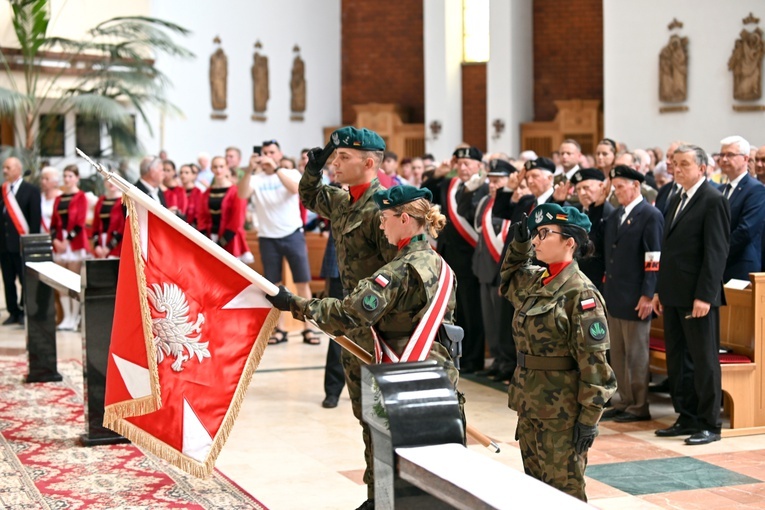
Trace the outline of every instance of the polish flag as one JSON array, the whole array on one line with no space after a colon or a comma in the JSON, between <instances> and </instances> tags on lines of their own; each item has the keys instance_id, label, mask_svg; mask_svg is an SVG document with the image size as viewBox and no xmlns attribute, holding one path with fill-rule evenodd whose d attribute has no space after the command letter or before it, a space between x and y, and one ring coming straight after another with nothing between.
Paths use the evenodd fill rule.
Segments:
<instances>
[{"instance_id":1,"label":"polish flag","mask_svg":"<svg viewBox=\"0 0 765 510\"><path fill-rule=\"evenodd\" d=\"M215 461L231 429L253 373L256 369L279 314L266 299L262 289L220 259L228 255L203 246L206 240L181 232L184 228L172 224L173 218L153 212L138 202L122 196L129 206L122 250L106 384L104 425L191 474L202 477L212 472Z\"/></svg>"}]
</instances>

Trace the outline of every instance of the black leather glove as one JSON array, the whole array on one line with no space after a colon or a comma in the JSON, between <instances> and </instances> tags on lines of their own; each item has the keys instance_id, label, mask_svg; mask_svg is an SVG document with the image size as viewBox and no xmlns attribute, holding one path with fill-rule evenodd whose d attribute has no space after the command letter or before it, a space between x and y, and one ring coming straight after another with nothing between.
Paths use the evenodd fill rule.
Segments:
<instances>
[{"instance_id":1,"label":"black leather glove","mask_svg":"<svg viewBox=\"0 0 765 510\"><path fill-rule=\"evenodd\" d=\"M290 311L290 305L294 297L294 296L284 285L279 286L279 291L277 295L273 296L266 293L265 296L273 305L276 308L282 311Z\"/></svg>"},{"instance_id":2,"label":"black leather glove","mask_svg":"<svg viewBox=\"0 0 765 510\"><path fill-rule=\"evenodd\" d=\"M331 140L330 140L324 148L316 147L308 151L307 155L308 159L308 162L306 166L306 171L314 175L320 175L335 147Z\"/></svg>"},{"instance_id":3,"label":"black leather glove","mask_svg":"<svg viewBox=\"0 0 765 510\"><path fill-rule=\"evenodd\" d=\"M531 236L530 232L528 228L528 219L527 214L523 213L521 220L516 224L514 236L514 240L520 243L524 243L530 240Z\"/></svg>"},{"instance_id":4,"label":"black leather glove","mask_svg":"<svg viewBox=\"0 0 765 510\"><path fill-rule=\"evenodd\" d=\"M576 422L573 434L573 442L574 448L577 454L583 454L591 447L597 434L597 426L591 426L585 425L579 422Z\"/></svg>"}]
</instances>

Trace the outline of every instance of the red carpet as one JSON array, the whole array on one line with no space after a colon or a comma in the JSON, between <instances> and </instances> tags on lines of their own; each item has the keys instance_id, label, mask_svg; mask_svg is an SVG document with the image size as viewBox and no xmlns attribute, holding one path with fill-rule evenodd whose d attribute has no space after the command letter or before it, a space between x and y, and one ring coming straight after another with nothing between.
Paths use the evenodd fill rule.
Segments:
<instances>
[{"instance_id":1,"label":"red carpet","mask_svg":"<svg viewBox=\"0 0 765 510\"><path fill-rule=\"evenodd\" d=\"M196 479L130 444L101 446L88 448L79 446L78 438L85 430L82 393L82 366L74 361L59 363L59 370L64 376L64 383L22 384L22 378L26 371L25 358L0 358L0 508L26 509L39 508L109 508L258 509L267 508L217 471L206 479Z\"/></svg>"}]
</instances>

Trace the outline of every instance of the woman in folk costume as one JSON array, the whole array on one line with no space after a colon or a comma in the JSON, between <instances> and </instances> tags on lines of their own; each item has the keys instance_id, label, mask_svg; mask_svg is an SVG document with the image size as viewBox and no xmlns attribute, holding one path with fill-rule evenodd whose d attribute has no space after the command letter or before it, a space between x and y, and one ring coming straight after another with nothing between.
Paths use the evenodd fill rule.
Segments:
<instances>
[{"instance_id":1,"label":"woman in folk costume","mask_svg":"<svg viewBox=\"0 0 765 510\"><path fill-rule=\"evenodd\" d=\"M163 160L163 178L162 187L168 209L181 218L185 218L187 206L187 198L185 190L180 184L174 162L170 160Z\"/></svg>"},{"instance_id":2,"label":"woman in folk costume","mask_svg":"<svg viewBox=\"0 0 765 510\"><path fill-rule=\"evenodd\" d=\"M432 194L428 189L420 189L407 185L401 185L377 192L373 198L381 211L380 222L388 242L399 247L398 255L370 277L362 280L346 298L307 299L292 294L282 285L277 296L266 296L278 309L291 312L294 318L301 320L310 319L329 335L338 336L351 328L370 327L375 332L375 362L398 362L436 359L445 370L456 387L458 373L448 350L436 340L436 331L427 327L431 322L436 330L442 323L452 324L456 301L455 288L456 279L451 269L436 251L431 248L425 235L426 231L435 237L446 223L446 218L430 201ZM429 317L436 320L422 320Z\"/></svg>"},{"instance_id":3,"label":"woman in folk costume","mask_svg":"<svg viewBox=\"0 0 765 510\"><path fill-rule=\"evenodd\" d=\"M238 198L237 187L233 185L230 171L223 157L214 157L211 165L214 177L210 187L204 193L199 203L199 211L197 228L203 233L230 253L245 263L249 264L254 262L254 258L247 245L245 235L244 228L246 201Z\"/></svg>"},{"instance_id":4,"label":"woman in folk costume","mask_svg":"<svg viewBox=\"0 0 765 510\"><path fill-rule=\"evenodd\" d=\"M105 193L99 197L98 201L95 206L92 231L94 250L94 254L96 258L105 258L110 255L112 248L108 245L112 214L113 209L122 207L122 191L114 185L111 180L105 180Z\"/></svg>"},{"instance_id":5,"label":"woman in folk costume","mask_svg":"<svg viewBox=\"0 0 765 510\"><path fill-rule=\"evenodd\" d=\"M52 166L47 166L42 169L40 175L41 207L42 218L41 227L41 232L50 232L51 222L56 198L61 195L60 182L60 175L58 169Z\"/></svg>"},{"instance_id":6,"label":"woman in folk costume","mask_svg":"<svg viewBox=\"0 0 765 510\"><path fill-rule=\"evenodd\" d=\"M88 205L86 194L79 189L79 172L76 165L68 165L63 172L63 194L56 198L51 224L51 235L53 239L54 257L55 262L78 274L82 265L82 261L86 258L89 248L85 227ZM62 294L60 297L64 318L57 328L63 330L75 330L79 327L80 309L80 302Z\"/></svg>"}]
</instances>

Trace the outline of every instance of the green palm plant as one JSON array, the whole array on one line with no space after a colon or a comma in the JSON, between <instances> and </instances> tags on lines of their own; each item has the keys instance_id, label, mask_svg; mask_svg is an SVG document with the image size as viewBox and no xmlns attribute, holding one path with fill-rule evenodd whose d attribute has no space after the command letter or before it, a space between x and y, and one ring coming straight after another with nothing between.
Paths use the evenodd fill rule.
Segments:
<instances>
[{"instance_id":1,"label":"green palm plant","mask_svg":"<svg viewBox=\"0 0 765 510\"><path fill-rule=\"evenodd\" d=\"M13 14L12 24L19 43L18 50L0 49L0 61L10 84L9 88L0 87L0 116L14 118L15 138L23 143L15 149L29 168L34 168L39 155L40 135L46 127L35 121L43 111L59 114L72 112L105 126L112 138L112 146L96 157L108 156L119 145L123 153L131 155L141 152L134 134L134 114L152 131L146 109L151 106L170 113L180 113L165 96L170 80L155 67L154 58L160 54L183 58L195 57L192 53L175 42L171 35L187 36L190 31L166 20L142 16L116 17L105 21L88 31L87 36L80 40L49 36L50 0L9 0Z\"/></svg>"}]
</instances>

